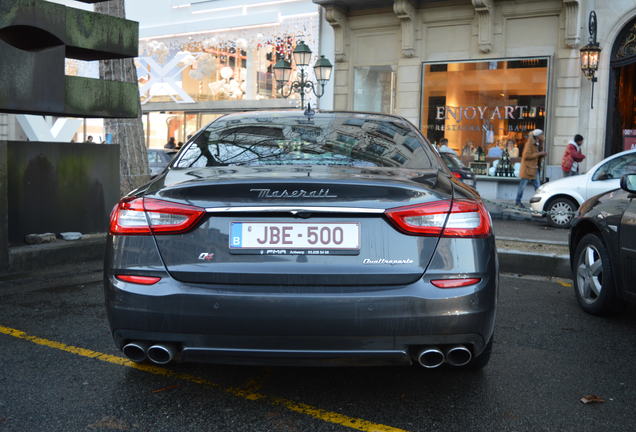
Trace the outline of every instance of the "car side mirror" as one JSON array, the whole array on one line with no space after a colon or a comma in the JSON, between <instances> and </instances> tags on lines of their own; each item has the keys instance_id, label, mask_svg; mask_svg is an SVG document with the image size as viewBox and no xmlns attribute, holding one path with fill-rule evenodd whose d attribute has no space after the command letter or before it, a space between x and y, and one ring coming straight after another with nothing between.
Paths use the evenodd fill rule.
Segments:
<instances>
[{"instance_id":1,"label":"car side mirror","mask_svg":"<svg viewBox=\"0 0 636 432\"><path fill-rule=\"evenodd\" d=\"M636 194L636 174L627 174L622 176L620 184L621 188L626 191L632 193Z\"/></svg>"}]
</instances>

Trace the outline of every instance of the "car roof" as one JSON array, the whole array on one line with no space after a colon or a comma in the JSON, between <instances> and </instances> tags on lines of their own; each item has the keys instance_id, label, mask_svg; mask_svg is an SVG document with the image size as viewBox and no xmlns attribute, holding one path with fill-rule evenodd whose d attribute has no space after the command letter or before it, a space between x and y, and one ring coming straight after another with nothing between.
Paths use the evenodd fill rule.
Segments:
<instances>
[{"instance_id":1,"label":"car roof","mask_svg":"<svg viewBox=\"0 0 636 432\"><path fill-rule=\"evenodd\" d=\"M589 169L588 173L591 173L592 171L596 171L599 167L609 161L627 154L636 153L636 149L633 149L629 150L623 151L607 157L596 164L591 168Z\"/></svg>"},{"instance_id":2,"label":"car roof","mask_svg":"<svg viewBox=\"0 0 636 432\"><path fill-rule=\"evenodd\" d=\"M299 109L297 110L264 110L229 113L222 116L215 120L215 122L222 119L227 120L238 120L244 118L271 116L276 117L300 117L305 115L303 111ZM367 117L373 119L378 119L398 121L411 124L408 120L401 116L392 114L359 111L335 110L315 110L314 117L325 117L333 115L341 115L355 117Z\"/></svg>"}]
</instances>

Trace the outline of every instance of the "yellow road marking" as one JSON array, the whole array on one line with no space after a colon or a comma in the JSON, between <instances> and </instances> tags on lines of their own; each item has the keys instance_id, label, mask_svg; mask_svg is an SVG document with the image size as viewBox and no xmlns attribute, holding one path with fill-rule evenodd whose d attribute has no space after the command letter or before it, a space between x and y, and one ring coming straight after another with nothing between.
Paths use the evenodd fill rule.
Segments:
<instances>
[{"instance_id":1,"label":"yellow road marking","mask_svg":"<svg viewBox=\"0 0 636 432\"><path fill-rule=\"evenodd\" d=\"M562 286L568 288L573 287L573 284L569 282L562 281L558 280L560 281L556 281Z\"/></svg>"},{"instance_id":2,"label":"yellow road marking","mask_svg":"<svg viewBox=\"0 0 636 432\"><path fill-rule=\"evenodd\" d=\"M247 400L259 400L275 406L281 406L291 411L309 416L322 421L339 425L364 432L407 432L405 430L371 422L363 419L352 417L318 408L313 406L248 390L231 387L226 387L212 381L192 375L177 372L158 366L135 363L125 358L98 352L84 348L78 347L31 335L16 329L0 326L0 333L47 347L112 364L128 367L152 374L173 378L213 388Z\"/></svg>"}]
</instances>

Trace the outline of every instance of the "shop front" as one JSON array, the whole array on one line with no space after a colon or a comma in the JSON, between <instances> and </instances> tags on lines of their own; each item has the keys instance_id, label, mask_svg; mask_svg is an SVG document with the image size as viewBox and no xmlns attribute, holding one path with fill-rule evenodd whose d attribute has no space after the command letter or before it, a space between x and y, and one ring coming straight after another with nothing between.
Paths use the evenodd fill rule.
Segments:
<instances>
[{"instance_id":1,"label":"shop front","mask_svg":"<svg viewBox=\"0 0 636 432\"><path fill-rule=\"evenodd\" d=\"M292 61L292 52L298 42L303 41L315 50L312 63L316 61L319 44L319 13L315 12L283 20L273 25L260 25L237 29L233 28L190 34L163 36L142 39L140 43L140 55L137 65L144 124L148 148L159 148L164 146L170 137L174 137L176 142L186 142L189 136L223 114L238 111L272 109L292 109L298 106L298 94L294 93L288 98L283 98L274 78L273 67L277 61L282 58L292 63L292 82L295 78L296 68Z\"/></svg>"},{"instance_id":2,"label":"shop front","mask_svg":"<svg viewBox=\"0 0 636 432\"><path fill-rule=\"evenodd\" d=\"M450 148L476 173L482 175L518 176L518 162L528 134L535 129L545 129L547 113L548 58L525 58L443 63L426 63L423 67L423 92L421 129L432 144L439 145L442 139L446 139ZM513 165L514 173L497 171L498 163L506 153Z\"/></svg>"},{"instance_id":3,"label":"shop front","mask_svg":"<svg viewBox=\"0 0 636 432\"><path fill-rule=\"evenodd\" d=\"M542 180L562 177L561 160L568 144L578 133L585 138L583 152L587 156L580 167L585 172L608 155L636 146L636 83L636 5L633 0L594 1L590 0L552 0L530 1L498 0L445 0L418 2L406 0L312 0L324 7L325 15L335 32L335 70L334 105L336 109L368 109L401 115L421 127L422 133L433 143L439 144L443 138L463 162L479 174L477 188L485 198L512 199L518 182L518 165L528 134L537 127L545 132L545 156L542 162ZM595 88L582 71L581 49L588 40L587 18L593 9L598 17L598 42L602 50Z\"/></svg>"},{"instance_id":4,"label":"shop front","mask_svg":"<svg viewBox=\"0 0 636 432\"><path fill-rule=\"evenodd\" d=\"M492 198L512 198L515 192L522 154L528 135L535 129L545 130L548 117L548 104L549 58L545 57L496 59L480 61L436 62L424 63L422 69L422 92L421 129L432 144L439 146L443 140L448 140L448 146L477 176L478 188Z\"/></svg>"}]
</instances>

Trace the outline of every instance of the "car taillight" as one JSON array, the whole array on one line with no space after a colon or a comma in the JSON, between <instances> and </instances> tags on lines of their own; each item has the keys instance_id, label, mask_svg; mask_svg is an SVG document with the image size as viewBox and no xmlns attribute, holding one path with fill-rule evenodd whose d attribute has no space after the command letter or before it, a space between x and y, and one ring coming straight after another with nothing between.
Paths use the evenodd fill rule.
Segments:
<instances>
[{"instance_id":1,"label":"car taillight","mask_svg":"<svg viewBox=\"0 0 636 432\"><path fill-rule=\"evenodd\" d=\"M431 280L431 283L435 286L439 288L455 288L464 287L477 284L482 280L479 278L462 278L460 279L449 279Z\"/></svg>"},{"instance_id":2,"label":"car taillight","mask_svg":"<svg viewBox=\"0 0 636 432\"><path fill-rule=\"evenodd\" d=\"M160 281L162 279L159 277L144 276L128 275L115 275L116 279L125 282L143 285L152 285Z\"/></svg>"},{"instance_id":3,"label":"car taillight","mask_svg":"<svg viewBox=\"0 0 636 432\"><path fill-rule=\"evenodd\" d=\"M453 171L451 172L454 177L461 180L462 176L459 172Z\"/></svg>"},{"instance_id":4,"label":"car taillight","mask_svg":"<svg viewBox=\"0 0 636 432\"><path fill-rule=\"evenodd\" d=\"M386 216L402 231L408 234L428 236L459 237L487 237L491 232L490 216L481 202L465 200L444 200L434 202L390 209L385 212Z\"/></svg>"},{"instance_id":5,"label":"car taillight","mask_svg":"<svg viewBox=\"0 0 636 432\"><path fill-rule=\"evenodd\" d=\"M205 209L151 198L135 198L121 200L113 210L110 220L110 233L120 235L125 234L148 235L152 233L157 234L177 234L186 232L193 228L205 213Z\"/></svg>"}]
</instances>

